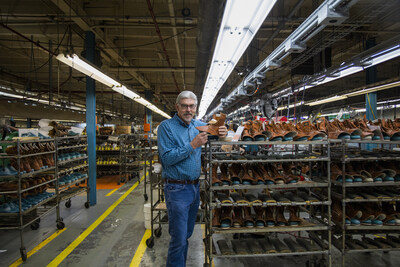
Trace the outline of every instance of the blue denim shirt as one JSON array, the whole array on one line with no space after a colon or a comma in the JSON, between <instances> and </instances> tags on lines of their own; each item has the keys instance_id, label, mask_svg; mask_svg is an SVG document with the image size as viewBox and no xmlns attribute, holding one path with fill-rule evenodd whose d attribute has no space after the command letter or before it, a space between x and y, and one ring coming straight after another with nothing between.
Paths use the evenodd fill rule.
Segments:
<instances>
[{"instance_id":1,"label":"blue denim shirt","mask_svg":"<svg viewBox=\"0 0 400 267\"><path fill-rule=\"evenodd\" d=\"M165 178L177 180L195 180L200 176L201 170L201 147L193 149L190 143L199 132L195 127L206 125L206 123L192 119L191 123L188 126L176 113L173 118L163 121L159 126L157 131L159 156L162 166L162 177Z\"/></svg>"}]
</instances>

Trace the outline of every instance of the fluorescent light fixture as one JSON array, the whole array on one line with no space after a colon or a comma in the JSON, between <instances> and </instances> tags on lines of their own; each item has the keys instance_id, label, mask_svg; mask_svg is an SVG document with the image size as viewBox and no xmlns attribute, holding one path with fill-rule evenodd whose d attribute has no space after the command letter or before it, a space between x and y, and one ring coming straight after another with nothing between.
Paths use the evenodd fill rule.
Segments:
<instances>
[{"instance_id":1,"label":"fluorescent light fixture","mask_svg":"<svg viewBox=\"0 0 400 267\"><path fill-rule=\"evenodd\" d=\"M303 105L304 103L302 100L301 102L294 104L290 104L289 107L289 109L292 108ZM282 106L277 109L278 111L285 110L288 108L287 106Z\"/></svg>"},{"instance_id":2,"label":"fluorescent light fixture","mask_svg":"<svg viewBox=\"0 0 400 267\"><path fill-rule=\"evenodd\" d=\"M74 54L71 55L59 54L56 58L60 61L77 70L96 80L101 83L109 87L117 86L121 86L121 84L105 74L100 70L95 67L89 63L81 59L78 55Z\"/></svg>"},{"instance_id":3,"label":"fluorescent light fixture","mask_svg":"<svg viewBox=\"0 0 400 267\"><path fill-rule=\"evenodd\" d=\"M353 92L345 94L344 95L344 96L349 97L351 97L365 94L379 91L392 88L395 87L400 86L400 81L395 81L397 82L393 82L381 85L375 86L371 88L367 88Z\"/></svg>"},{"instance_id":4,"label":"fluorescent light fixture","mask_svg":"<svg viewBox=\"0 0 400 267\"><path fill-rule=\"evenodd\" d=\"M207 79L205 85L199 109L199 119L204 116L209 106L222 86L225 82L259 29L265 19L277 0L250 0L246 1L240 0L228 0L224 12L223 18L221 23L218 37Z\"/></svg>"},{"instance_id":5,"label":"fluorescent light fixture","mask_svg":"<svg viewBox=\"0 0 400 267\"><path fill-rule=\"evenodd\" d=\"M74 54L71 55L59 54L56 58L60 61L77 70L88 76L109 87L113 90L143 105L166 118L171 118L169 115L159 109L148 101L143 98L139 95L117 81L108 76L94 66L79 57L78 55Z\"/></svg>"},{"instance_id":6,"label":"fluorescent light fixture","mask_svg":"<svg viewBox=\"0 0 400 267\"><path fill-rule=\"evenodd\" d=\"M342 100L347 98L347 96L340 96L336 95L336 96L331 97L315 101L308 103L306 104L309 106L313 106L322 104L336 101Z\"/></svg>"}]
</instances>

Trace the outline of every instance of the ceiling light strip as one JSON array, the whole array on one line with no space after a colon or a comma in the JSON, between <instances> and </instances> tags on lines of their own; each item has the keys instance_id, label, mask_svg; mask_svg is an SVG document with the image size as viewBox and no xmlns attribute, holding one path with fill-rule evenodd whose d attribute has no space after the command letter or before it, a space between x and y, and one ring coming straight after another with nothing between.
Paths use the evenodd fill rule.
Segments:
<instances>
[{"instance_id":1,"label":"ceiling light strip","mask_svg":"<svg viewBox=\"0 0 400 267\"><path fill-rule=\"evenodd\" d=\"M117 81L113 79L91 64L80 58L75 54L69 55L63 54L59 54L56 58L60 61L80 72L86 75L111 88L115 91L141 104L155 112L166 118L171 118L169 115L162 111L157 107L139 95Z\"/></svg>"},{"instance_id":2,"label":"ceiling light strip","mask_svg":"<svg viewBox=\"0 0 400 267\"><path fill-rule=\"evenodd\" d=\"M247 1L239 0L228 0L224 12L213 56L199 107L199 118L204 116L208 108L220 89L227 79L252 40L277 0L271 0L267 1L261 0L251 0Z\"/></svg>"}]
</instances>

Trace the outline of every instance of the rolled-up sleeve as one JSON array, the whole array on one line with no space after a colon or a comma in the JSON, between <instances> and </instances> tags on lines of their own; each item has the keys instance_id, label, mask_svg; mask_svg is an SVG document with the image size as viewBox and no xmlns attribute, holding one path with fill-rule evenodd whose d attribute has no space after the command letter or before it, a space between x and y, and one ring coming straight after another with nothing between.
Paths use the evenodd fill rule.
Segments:
<instances>
[{"instance_id":1,"label":"rolled-up sleeve","mask_svg":"<svg viewBox=\"0 0 400 267\"><path fill-rule=\"evenodd\" d=\"M171 129L169 129L168 125L162 123L159 127L157 137L158 135L158 144L159 154L161 158L161 162L166 166L174 165L185 159L190 156L190 155L194 150L190 144L190 143L183 145L185 146L177 147L172 138L173 134L172 135Z\"/></svg>"}]
</instances>

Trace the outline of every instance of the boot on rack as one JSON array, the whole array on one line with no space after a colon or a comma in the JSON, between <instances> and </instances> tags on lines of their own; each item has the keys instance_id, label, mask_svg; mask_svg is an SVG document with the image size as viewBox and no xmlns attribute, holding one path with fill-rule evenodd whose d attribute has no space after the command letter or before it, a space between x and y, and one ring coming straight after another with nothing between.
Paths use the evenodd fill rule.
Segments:
<instances>
[{"instance_id":1,"label":"boot on rack","mask_svg":"<svg viewBox=\"0 0 400 267\"><path fill-rule=\"evenodd\" d=\"M259 170L258 165L253 164L252 166L251 164L251 170L257 182L255 183L260 184L264 184L265 182L264 183L263 173L262 175L260 168Z\"/></svg>"},{"instance_id":2,"label":"boot on rack","mask_svg":"<svg viewBox=\"0 0 400 267\"><path fill-rule=\"evenodd\" d=\"M250 228L254 227L254 220L251 214L251 208L249 207L243 207L243 211L244 223L245 227Z\"/></svg>"},{"instance_id":3,"label":"boot on rack","mask_svg":"<svg viewBox=\"0 0 400 267\"><path fill-rule=\"evenodd\" d=\"M236 228L243 227L243 211L242 207L235 207L233 208L232 219L232 226Z\"/></svg>"},{"instance_id":4,"label":"boot on rack","mask_svg":"<svg viewBox=\"0 0 400 267\"><path fill-rule=\"evenodd\" d=\"M254 177L253 172L252 174L251 168L249 164L244 164L243 168L243 172L242 181L243 185L248 185L252 184L253 185L257 183L257 181Z\"/></svg>"},{"instance_id":5,"label":"boot on rack","mask_svg":"<svg viewBox=\"0 0 400 267\"><path fill-rule=\"evenodd\" d=\"M248 121L244 123L244 128L242 134L242 140L245 141L254 141L254 134L253 125L251 120Z\"/></svg>"},{"instance_id":6,"label":"boot on rack","mask_svg":"<svg viewBox=\"0 0 400 267\"><path fill-rule=\"evenodd\" d=\"M263 133L263 129L262 125L264 123L259 120L253 120L252 124L253 134L253 139L256 141L263 141L267 140L268 136Z\"/></svg>"},{"instance_id":7,"label":"boot on rack","mask_svg":"<svg viewBox=\"0 0 400 267\"><path fill-rule=\"evenodd\" d=\"M276 218L277 226L286 226L288 223L284 216L284 207L276 207Z\"/></svg>"},{"instance_id":8,"label":"boot on rack","mask_svg":"<svg viewBox=\"0 0 400 267\"><path fill-rule=\"evenodd\" d=\"M237 163L233 163L229 168L229 171L231 179L233 185L237 185L242 183L242 178L244 173L243 169L241 165Z\"/></svg>"},{"instance_id":9,"label":"boot on rack","mask_svg":"<svg viewBox=\"0 0 400 267\"><path fill-rule=\"evenodd\" d=\"M231 183L231 179L229 178L228 169L228 164L224 163L223 162L220 166L221 174L221 180L220 178L222 185L230 185Z\"/></svg>"},{"instance_id":10,"label":"boot on rack","mask_svg":"<svg viewBox=\"0 0 400 267\"><path fill-rule=\"evenodd\" d=\"M258 163L256 168L257 170L263 178L264 179L264 183L268 185L271 184L275 184L275 179L272 177L270 175L267 170L262 163Z\"/></svg>"},{"instance_id":11,"label":"boot on rack","mask_svg":"<svg viewBox=\"0 0 400 267\"><path fill-rule=\"evenodd\" d=\"M212 186L218 186L222 185L222 183L220 179L219 180L217 172L218 168L218 164L214 163L212 167Z\"/></svg>"},{"instance_id":12,"label":"boot on rack","mask_svg":"<svg viewBox=\"0 0 400 267\"><path fill-rule=\"evenodd\" d=\"M213 216L212 223L212 227L220 227L221 225L221 208L217 208L213 209Z\"/></svg>"},{"instance_id":13,"label":"boot on rack","mask_svg":"<svg viewBox=\"0 0 400 267\"><path fill-rule=\"evenodd\" d=\"M310 141L314 141L321 140L326 137L326 134L323 132L317 130L316 126L315 126L309 121L304 121L301 123L296 125L296 129L300 130L300 129L306 134L309 136L308 139Z\"/></svg>"},{"instance_id":14,"label":"boot on rack","mask_svg":"<svg viewBox=\"0 0 400 267\"><path fill-rule=\"evenodd\" d=\"M270 141L282 141L284 137L283 133L282 133L276 129L277 128L273 126L272 123L265 123L265 130L263 133L268 136Z\"/></svg>"},{"instance_id":15,"label":"boot on rack","mask_svg":"<svg viewBox=\"0 0 400 267\"><path fill-rule=\"evenodd\" d=\"M256 214L256 226L257 228L261 228L265 227L265 223L264 214L265 211L263 207L259 206L253 206L254 210Z\"/></svg>"},{"instance_id":16,"label":"boot on rack","mask_svg":"<svg viewBox=\"0 0 400 267\"><path fill-rule=\"evenodd\" d=\"M265 222L267 227L274 227L276 225L275 214L275 207L267 206L265 209Z\"/></svg>"},{"instance_id":17,"label":"boot on rack","mask_svg":"<svg viewBox=\"0 0 400 267\"><path fill-rule=\"evenodd\" d=\"M232 207L222 207L221 210L221 214L220 227L223 229L227 229L231 227L232 225Z\"/></svg>"},{"instance_id":18,"label":"boot on rack","mask_svg":"<svg viewBox=\"0 0 400 267\"><path fill-rule=\"evenodd\" d=\"M307 138L311 137L300 128L302 127L295 127L292 123L288 122L282 122L281 124L284 130L288 131L289 132L296 132L297 134L293 137L293 141L304 141L309 139Z\"/></svg>"}]
</instances>

